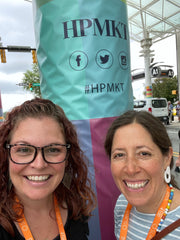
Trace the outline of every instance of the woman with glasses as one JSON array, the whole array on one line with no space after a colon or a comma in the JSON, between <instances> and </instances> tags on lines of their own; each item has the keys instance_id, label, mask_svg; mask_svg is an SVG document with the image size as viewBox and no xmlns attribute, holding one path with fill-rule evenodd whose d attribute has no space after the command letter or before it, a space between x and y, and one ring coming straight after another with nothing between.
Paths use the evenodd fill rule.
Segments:
<instances>
[{"instance_id":1,"label":"woman with glasses","mask_svg":"<svg viewBox=\"0 0 180 240\"><path fill-rule=\"evenodd\" d=\"M60 240L87 240L89 235L88 220L95 205L95 196L92 190L90 182L87 176L87 168L83 154L79 146L76 132L71 122L69 121L60 107L47 100L37 98L26 102L15 108L8 114L6 119L0 127L0 239L6 240L10 239L19 240Z\"/></svg>"}]
</instances>

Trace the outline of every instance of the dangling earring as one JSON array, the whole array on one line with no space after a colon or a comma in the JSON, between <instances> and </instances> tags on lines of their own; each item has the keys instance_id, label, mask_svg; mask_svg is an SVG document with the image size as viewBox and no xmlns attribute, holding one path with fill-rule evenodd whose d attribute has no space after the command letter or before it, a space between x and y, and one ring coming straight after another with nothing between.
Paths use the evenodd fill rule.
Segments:
<instances>
[{"instance_id":1,"label":"dangling earring","mask_svg":"<svg viewBox=\"0 0 180 240\"><path fill-rule=\"evenodd\" d=\"M167 184L170 183L171 179L171 175L170 168L168 165L164 173L164 179Z\"/></svg>"},{"instance_id":2,"label":"dangling earring","mask_svg":"<svg viewBox=\"0 0 180 240\"><path fill-rule=\"evenodd\" d=\"M70 170L69 169L65 171L64 176L62 182L66 188L70 190L70 188L72 180L72 174Z\"/></svg>"}]
</instances>

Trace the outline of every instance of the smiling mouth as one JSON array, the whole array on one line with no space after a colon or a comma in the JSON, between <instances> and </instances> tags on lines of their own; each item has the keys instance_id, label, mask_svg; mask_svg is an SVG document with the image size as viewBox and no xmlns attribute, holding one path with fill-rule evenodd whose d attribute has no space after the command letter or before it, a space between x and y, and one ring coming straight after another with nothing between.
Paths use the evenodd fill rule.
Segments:
<instances>
[{"instance_id":1,"label":"smiling mouth","mask_svg":"<svg viewBox=\"0 0 180 240\"><path fill-rule=\"evenodd\" d=\"M135 183L133 183L131 182L132 183L124 181L127 187L133 189L137 189L144 188L147 184L149 181L147 180L142 182L136 183L138 182Z\"/></svg>"},{"instance_id":2,"label":"smiling mouth","mask_svg":"<svg viewBox=\"0 0 180 240\"><path fill-rule=\"evenodd\" d=\"M50 177L50 175L44 175L42 176L26 176L27 179L31 181L41 182L44 181L48 180Z\"/></svg>"}]
</instances>

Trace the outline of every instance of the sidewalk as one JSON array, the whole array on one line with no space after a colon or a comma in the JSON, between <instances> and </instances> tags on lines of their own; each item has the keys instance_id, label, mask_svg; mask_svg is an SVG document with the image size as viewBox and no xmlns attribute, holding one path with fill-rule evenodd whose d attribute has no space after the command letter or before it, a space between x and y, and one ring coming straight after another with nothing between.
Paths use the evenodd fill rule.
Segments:
<instances>
[{"instance_id":1,"label":"sidewalk","mask_svg":"<svg viewBox=\"0 0 180 240\"><path fill-rule=\"evenodd\" d=\"M180 122L178 121L178 117L176 116L174 116L174 121L168 125L166 125L166 128L172 128L175 129L173 128L178 129L180 130Z\"/></svg>"},{"instance_id":2,"label":"sidewalk","mask_svg":"<svg viewBox=\"0 0 180 240\"><path fill-rule=\"evenodd\" d=\"M176 129L174 130L178 132L180 129L180 122L178 121L178 117L176 116L174 116L174 121L168 125L166 125L166 128L169 129ZM177 158L177 156L175 156L174 160L174 164L172 169L171 172L174 177L178 187L180 190L180 173L176 172L175 173L175 169L176 165L175 167L175 162Z\"/></svg>"}]
</instances>

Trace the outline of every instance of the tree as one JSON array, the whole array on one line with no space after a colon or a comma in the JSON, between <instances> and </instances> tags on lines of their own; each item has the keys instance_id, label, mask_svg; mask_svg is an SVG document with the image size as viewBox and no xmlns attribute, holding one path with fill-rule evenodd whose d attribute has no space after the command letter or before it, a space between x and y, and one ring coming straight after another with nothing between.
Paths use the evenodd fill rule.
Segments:
<instances>
[{"instance_id":1,"label":"tree","mask_svg":"<svg viewBox=\"0 0 180 240\"><path fill-rule=\"evenodd\" d=\"M176 75L175 77L171 78L161 78L155 79L154 83L152 85L153 97L162 97L167 98L168 101L174 102L175 101L173 100L178 98L178 94L174 95L172 94L172 90L178 90L178 83Z\"/></svg>"},{"instance_id":2,"label":"tree","mask_svg":"<svg viewBox=\"0 0 180 240\"><path fill-rule=\"evenodd\" d=\"M36 98L37 97L41 97L41 95L40 86L33 86L33 83L40 83L40 77L39 68L37 63L36 63L32 65L32 71L28 70L27 70L25 74L24 72L23 82L22 82L23 84L23 88L27 90L28 91L32 91ZM30 89L30 84L32 84L32 89Z\"/></svg>"}]
</instances>

